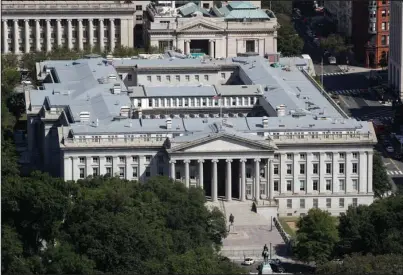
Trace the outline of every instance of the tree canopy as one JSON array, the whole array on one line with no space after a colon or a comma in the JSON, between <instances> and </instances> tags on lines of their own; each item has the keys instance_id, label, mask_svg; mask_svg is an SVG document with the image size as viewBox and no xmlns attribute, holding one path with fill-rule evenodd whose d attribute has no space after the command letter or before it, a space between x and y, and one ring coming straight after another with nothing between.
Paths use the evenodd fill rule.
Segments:
<instances>
[{"instance_id":1,"label":"tree canopy","mask_svg":"<svg viewBox=\"0 0 403 275\"><path fill-rule=\"evenodd\" d=\"M324 49L335 55L337 55L348 52L350 50L350 46L347 45L343 37L337 34L330 34L327 38L322 38L320 42L320 46Z\"/></svg>"},{"instance_id":2,"label":"tree canopy","mask_svg":"<svg viewBox=\"0 0 403 275\"><path fill-rule=\"evenodd\" d=\"M392 190L392 186L391 184L381 157L380 153L375 151L373 158L373 189L375 196L375 197L379 198L383 197L387 193Z\"/></svg>"},{"instance_id":3,"label":"tree canopy","mask_svg":"<svg viewBox=\"0 0 403 275\"><path fill-rule=\"evenodd\" d=\"M323 265L318 267L316 271L317 274L346 274L350 275L363 274L384 274L388 275L397 274L403 274L403 255L395 254L388 254L375 256L371 255L365 255L353 254L353 255L345 257L342 262L329 262Z\"/></svg>"},{"instance_id":4,"label":"tree canopy","mask_svg":"<svg viewBox=\"0 0 403 275\"><path fill-rule=\"evenodd\" d=\"M357 207L350 207L346 213L340 216L339 230L340 242L338 249L338 254L342 255L356 253L371 253L375 255L391 253L403 254L403 233L401 229L403 228L403 196L392 196L387 198L381 199L376 201L370 206L361 205Z\"/></svg>"},{"instance_id":5,"label":"tree canopy","mask_svg":"<svg viewBox=\"0 0 403 275\"><path fill-rule=\"evenodd\" d=\"M313 261L317 263L323 263L329 260L333 254L334 248L338 241L339 241L337 228L335 218L331 216L328 212L313 208L314 209L309 210L308 214L300 219L297 225L298 229L296 237L295 253L300 260L307 262Z\"/></svg>"}]
</instances>

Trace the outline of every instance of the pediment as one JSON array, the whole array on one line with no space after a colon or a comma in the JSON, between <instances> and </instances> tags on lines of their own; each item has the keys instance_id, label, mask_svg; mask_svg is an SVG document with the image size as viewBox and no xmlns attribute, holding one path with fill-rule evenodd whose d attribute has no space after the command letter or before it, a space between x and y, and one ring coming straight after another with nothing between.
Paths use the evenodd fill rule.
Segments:
<instances>
[{"instance_id":1,"label":"pediment","mask_svg":"<svg viewBox=\"0 0 403 275\"><path fill-rule=\"evenodd\" d=\"M172 148L168 150L171 153L183 153L187 152L191 153L198 152L240 152L263 151L271 151L275 149L269 140L255 141L227 135L220 135L216 137L209 137L193 141L175 145L174 143Z\"/></svg>"},{"instance_id":2,"label":"pediment","mask_svg":"<svg viewBox=\"0 0 403 275\"><path fill-rule=\"evenodd\" d=\"M178 29L177 32L194 32L213 31L222 31L223 29L216 26L206 21L202 20L198 20L197 22L193 22L183 27Z\"/></svg>"}]
</instances>

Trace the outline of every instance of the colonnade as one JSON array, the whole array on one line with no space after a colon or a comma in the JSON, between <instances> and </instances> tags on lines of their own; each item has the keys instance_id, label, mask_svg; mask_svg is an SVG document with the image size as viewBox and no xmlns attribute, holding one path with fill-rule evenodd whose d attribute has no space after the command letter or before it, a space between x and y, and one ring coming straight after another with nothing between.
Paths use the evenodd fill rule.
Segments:
<instances>
[{"instance_id":1,"label":"colonnade","mask_svg":"<svg viewBox=\"0 0 403 275\"><path fill-rule=\"evenodd\" d=\"M178 161L183 162L185 171L184 182L187 188L190 186L190 167L191 159L172 159L170 162L170 176L172 179L176 179L176 165ZM218 197L218 165L219 159L211 159L211 201L217 201ZM234 159L228 158L225 159L226 163L225 186L225 198L228 202L232 200L232 182L237 179L232 179L232 164ZM253 198L258 201L260 200L260 185L261 181L260 176L261 158L255 158L254 160L253 185ZM240 195L239 199L242 201L246 201L246 163L249 159L243 158L239 159L240 165ZM204 180L204 167L205 159L198 159L198 172L197 187L203 188ZM273 200L273 185L269 180L268 199ZM268 158L266 167L267 171L267 175L271 175L272 173L270 166L270 161Z\"/></svg>"},{"instance_id":2,"label":"colonnade","mask_svg":"<svg viewBox=\"0 0 403 275\"><path fill-rule=\"evenodd\" d=\"M216 56L216 41L214 40L209 40L209 55L211 58L215 58ZM191 40L185 40L184 43L184 54L188 54L187 55L191 53L190 48L190 46Z\"/></svg>"},{"instance_id":3,"label":"colonnade","mask_svg":"<svg viewBox=\"0 0 403 275\"><path fill-rule=\"evenodd\" d=\"M25 19L21 31L19 25L20 19L13 19L13 24L11 28L9 26L8 19L2 19L2 27L3 53L9 53L9 34L11 30L13 34L12 40L14 51L17 54L21 52L20 47L20 41L24 40L23 48L25 53L29 53L31 49L30 41L31 35L31 31L35 30L34 41L34 46L36 51L41 51L43 42L41 40L41 20L45 22L44 34L46 49L48 52L52 50L54 43L58 46L62 46L62 34L67 31L67 47L73 50L75 42L77 49L82 50L84 49L84 29L87 29L88 33L88 44L91 48L95 46L94 39L94 20L98 20L98 43L101 51L105 50L105 38L104 33L107 28L109 29L109 37L106 39L109 41L110 51L114 50L116 45L115 36L116 32L115 27L115 18L103 19L58 19ZM52 43L52 20L56 21L56 27L54 31L56 34L56 41ZM76 39L73 36L73 25L77 25L77 41L72 41ZM31 29L30 23L31 21L35 22ZM88 22L85 26L83 23L84 20Z\"/></svg>"}]
</instances>

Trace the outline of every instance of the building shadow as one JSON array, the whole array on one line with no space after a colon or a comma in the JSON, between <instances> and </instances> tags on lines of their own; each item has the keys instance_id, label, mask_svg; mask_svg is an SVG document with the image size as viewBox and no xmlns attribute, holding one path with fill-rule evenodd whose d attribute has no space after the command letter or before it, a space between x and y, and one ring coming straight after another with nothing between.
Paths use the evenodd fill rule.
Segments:
<instances>
[{"instance_id":1,"label":"building shadow","mask_svg":"<svg viewBox=\"0 0 403 275\"><path fill-rule=\"evenodd\" d=\"M274 246L274 250L276 254L277 255L281 257L288 258L292 257L291 256L291 252L289 248L289 246L290 245L282 243L284 244L279 244Z\"/></svg>"}]
</instances>

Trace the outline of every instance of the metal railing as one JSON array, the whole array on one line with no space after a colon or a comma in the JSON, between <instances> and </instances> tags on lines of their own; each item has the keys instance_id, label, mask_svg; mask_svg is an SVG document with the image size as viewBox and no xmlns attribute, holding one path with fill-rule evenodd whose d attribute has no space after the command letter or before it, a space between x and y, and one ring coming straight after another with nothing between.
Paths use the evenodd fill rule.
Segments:
<instances>
[{"instance_id":1,"label":"metal railing","mask_svg":"<svg viewBox=\"0 0 403 275\"><path fill-rule=\"evenodd\" d=\"M122 10L134 9L134 4L105 3L93 3L95 2L87 3L69 3L60 1L60 3L56 4L42 4L37 3L27 4L22 4L18 1L14 1L17 3L10 2L6 2L8 3L1 5L4 12L18 11L23 10L65 10L95 10L99 9L104 10L111 10L115 9Z\"/></svg>"},{"instance_id":2,"label":"metal railing","mask_svg":"<svg viewBox=\"0 0 403 275\"><path fill-rule=\"evenodd\" d=\"M84 139L76 138L65 138L63 142L65 146L72 147L97 147L118 146L151 146L162 147L166 140L166 138L160 137L152 137L116 138L101 138L88 138Z\"/></svg>"},{"instance_id":3,"label":"metal railing","mask_svg":"<svg viewBox=\"0 0 403 275\"><path fill-rule=\"evenodd\" d=\"M308 134L300 135L281 135L271 136L275 144L282 143L327 143L342 142L346 141L350 142L354 142L371 141L376 140L375 135L370 132L366 133L362 133L358 134L357 133L351 134L330 134L332 133L326 134L314 134L313 136Z\"/></svg>"}]
</instances>

